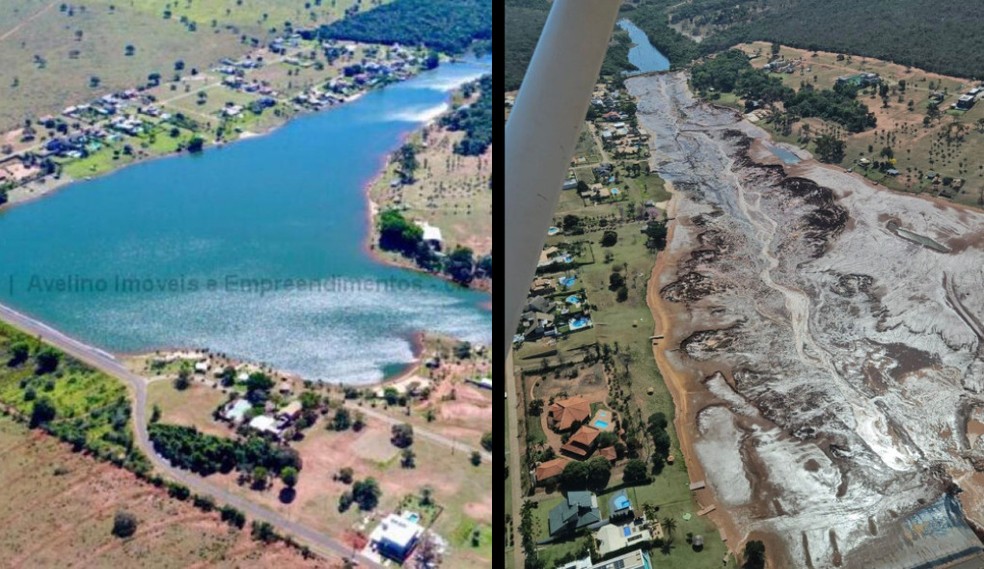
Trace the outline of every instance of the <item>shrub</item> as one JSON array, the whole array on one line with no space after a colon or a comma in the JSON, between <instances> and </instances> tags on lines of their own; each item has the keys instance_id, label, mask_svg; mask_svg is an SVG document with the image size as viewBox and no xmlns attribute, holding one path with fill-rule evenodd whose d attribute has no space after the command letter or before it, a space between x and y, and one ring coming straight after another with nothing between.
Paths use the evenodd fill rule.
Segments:
<instances>
[{"instance_id":1,"label":"shrub","mask_svg":"<svg viewBox=\"0 0 984 569\"><path fill-rule=\"evenodd\" d=\"M137 528L137 518L132 514L122 510L120 510L115 513L112 531L113 535L120 538L127 538L133 535Z\"/></svg>"}]
</instances>

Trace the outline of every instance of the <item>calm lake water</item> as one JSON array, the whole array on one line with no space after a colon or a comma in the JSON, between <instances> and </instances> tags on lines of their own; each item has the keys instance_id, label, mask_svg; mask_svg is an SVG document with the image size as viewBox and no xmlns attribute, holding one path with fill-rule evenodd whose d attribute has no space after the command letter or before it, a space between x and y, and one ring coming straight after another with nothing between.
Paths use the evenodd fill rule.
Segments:
<instances>
[{"instance_id":1,"label":"calm lake water","mask_svg":"<svg viewBox=\"0 0 984 569\"><path fill-rule=\"evenodd\" d=\"M0 214L0 301L96 346L115 352L134 352L169 347L202 347L261 362L314 379L355 383L378 380L413 360L411 338L419 330L437 331L478 342L491 341L490 295L455 288L436 278L379 264L365 251L369 209L363 189L404 136L447 108L452 89L491 71L491 58L444 65L409 81L366 94L356 102L296 120L269 135L205 151L201 156L180 156L138 164L102 178L74 184L50 196Z\"/></svg>"},{"instance_id":2,"label":"calm lake water","mask_svg":"<svg viewBox=\"0 0 984 569\"><path fill-rule=\"evenodd\" d=\"M622 29L628 32L634 46L630 48L628 56L629 62L636 66L640 71L634 73L669 70L670 66L669 60L657 49L651 44L646 34L628 19L620 19L616 24Z\"/></svg>"}]
</instances>

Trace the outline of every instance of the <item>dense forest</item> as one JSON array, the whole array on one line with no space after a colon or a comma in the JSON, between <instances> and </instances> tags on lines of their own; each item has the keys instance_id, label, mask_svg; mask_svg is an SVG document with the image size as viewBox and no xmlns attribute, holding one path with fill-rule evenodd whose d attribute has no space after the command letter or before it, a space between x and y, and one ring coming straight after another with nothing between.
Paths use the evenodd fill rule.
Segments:
<instances>
[{"instance_id":1,"label":"dense forest","mask_svg":"<svg viewBox=\"0 0 984 569\"><path fill-rule=\"evenodd\" d=\"M931 71L967 77L980 77L984 68L984 53L978 45L979 24L984 20L984 3L976 2L917 0L830 0L823 2L808 0L767 0L754 3L761 6L762 10L745 10L744 17L728 23L730 27L712 34L700 43L701 53L713 53L744 41L758 40L777 41L783 44L803 48L847 53L883 59ZM699 14L706 5L721 4L720 0L695 0L682 6Z\"/></svg>"},{"instance_id":2,"label":"dense forest","mask_svg":"<svg viewBox=\"0 0 984 569\"><path fill-rule=\"evenodd\" d=\"M620 17L628 18L647 34L651 43L667 57L674 68L686 66L698 57L721 52L738 43L757 40L774 41L796 47L854 54L882 59L931 71L973 78L980 77L984 68L984 51L977 46L978 23L984 21L984 3L974 2L915 0L831 0L824 2L809 0L752 0L741 2L730 0L637 0L624 2ZM547 0L506 0L506 27L505 90L518 88L549 11ZM670 27L670 23L699 26L705 35L698 44ZM913 38L933 38L933 41L913 41ZM613 50L622 50L621 44L616 42Z\"/></svg>"},{"instance_id":3,"label":"dense forest","mask_svg":"<svg viewBox=\"0 0 984 569\"><path fill-rule=\"evenodd\" d=\"M336 39L388 44L421 45L444 52L457 53L465 51L473 42L490 40L492 32L492 3L488 0L393 0L395 1L323 26L318 30L322 39Z\"/></svg>"},{"instance_id":4,"label":"dense forest","mask_svg":"<svg viewBox=\"0 0 984 569\"><path fill-rule=\"evenodd\" d=\"M459 108L441 118L441 125L453 131L465 131L465 138L456 145L454 150L457 154L474 156L483 154L492 142L492 75L485 75L479 81L467 85L462 89L464 96L470 97L476 88L480 91L479 97L473 104Z\"/></svg>"},{"instance_id":5,"label":"dense forest","mask_svg":"<svg viewBox=\"0 0 984 569\"><path fill-rule=\"evenodd\" d=\"M737 50L729 50L713 58L694 65L691 74L692 87L700 93L717 92L733 92L746 99L768 103L782 101L789 116L802 118L817 117L837 122L853 133L875 127L875 118L865 105L856 99L857 90L850 87L840 87L820 90L806 84L797 92L788 87L784 87L780 79L753 67L745 54Z\"/></svg>"},{"instance_id":6,"label":"dense forest","mask_svg":"<svg viewBox=\"0 0 984 569\"><path fill-rule=\"evenodd\" d=\"M505 0L503 33L505 42L504 65L504 90L509 91L518 89L522 80L549 12L550 4L545 0Z\"/></svg>"}]
</instances>

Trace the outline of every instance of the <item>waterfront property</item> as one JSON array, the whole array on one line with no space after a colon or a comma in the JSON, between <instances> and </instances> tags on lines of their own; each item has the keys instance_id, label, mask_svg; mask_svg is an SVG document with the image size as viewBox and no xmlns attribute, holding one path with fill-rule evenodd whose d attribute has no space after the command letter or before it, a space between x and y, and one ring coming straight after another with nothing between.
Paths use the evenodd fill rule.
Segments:
<instances>
[{"instance_id":1,"label":"waterfront property","mask_svg":"<svg viewBox=\"0 0 984 569\"><path fill-rule=\"evenodd\" d=\"M601 515L598 506L597 498L593 493L585 491L572 491L567 494L566 499L552 509L549 513L549 533L551 537L574 531L601 522Z\"/></svg>"}]
</instances>

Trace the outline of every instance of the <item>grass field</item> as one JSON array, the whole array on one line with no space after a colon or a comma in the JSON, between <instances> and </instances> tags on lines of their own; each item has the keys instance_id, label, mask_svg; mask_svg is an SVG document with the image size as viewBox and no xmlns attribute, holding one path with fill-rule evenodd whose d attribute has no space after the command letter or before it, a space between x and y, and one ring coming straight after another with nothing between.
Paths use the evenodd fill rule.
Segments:
<instances>
[{"instance_id":1,"label":"grass field","mask_svg":"<svg viewBox=\"0 0 984 569\"><path fill-rule=\"evenodd\" d=\"M649 338L655 326L645 296L655 257L646 247L645 222L632 220L628 213L650 200L658 203L670 198L659 176L629 177L625 161L617 164L621 179L615 186L626 191L619 201L587 204L572 191L563 191L553 224L560 226L565 215L572 214L589 221L587 232L581 235L547 237L548 245L581 241L584 254L576 261L586 263L573 270L547 276L554 278L566 273L577 276L573 291L583 291L592 309L593 328L553 340L525 343L516 351L516 363L527 372L527 388L537 378L544 354L551 365L578 360L579 348L597 343L618 346L616 377L611 383L618 384L631 401L632 413L644 418L655 412L663 412L669 420L673 452L678 460L668 466L647 485L630 488L628 492L636 507L646 503L659 506L659 518L671 517L677 522L676 539L668 554L657 550L652 551L654 566L671 568L720 567L727 550L716 529L707 519L695 516L698 507L689 489L690 482L673 427L674 409L672 399L655 363ZM550 566L556 560L583 547L586 536L542 546L540 556ZM550 495L538 494L536 539L546 539L549 510L563 498L557 493ZM609 276L616 266L624 276L629 293L625 302L617 302L616 293L609 289ZM526 417L529 438L536 443L547 440L538 417ZM693 551L683 537L689 532L704 536L705 546L701 552ZM608 491L598 496L601 503L621 484L621 467L615 467ZM619 238L613 247L601 247L600 242L605 230L614 230ZM578 178L593 183L590 165L576 167ZM591 147L583 140L574 160L591 155ZM545 388L539 384L564 383L551 377L538 383L537 391ZM606 218L606 227L601 227L597 221ZM691 513L689 522L681 516ZM572 291L557 294L562 298Z\"/></svg>"},{"instance_id":2,"label":"grass field","mask_svg":"<svg viewBox=\"0 0 984 569\"><path fill-rule=\"evenodd\" d=\"M4 528L0 540L4 567L47 567L71 565L81 567L142 567L169 568L200 566L231 568L251 566L334 567L335 563L323 560L304 560L297 551L280 544L269 546L252 541L248 531L231 530L215 512L205 513L189 504L169 498L166 491L140 481L129 472L75 453L52 437L28 429L4 417L0 417L0 520ZM114 514L121 509L134 514L138 522L136 535L124 540L111 535Z\"/></svg>"},{"instance_id":3,"label":"grass field","mask_svg":"<svg viewBox=\"0 0 984 569\"><path fill-rule=\"evenodd\" d=\"M202 432L219 436L230 436L231 432L226 424L216 422L211 419L212 413L217 407L227 400L227 396L218 389L214 389L196 381L192 382L189 388L183 391L175 389L171 380L159 380L151 383L148 387L148 410L157 404L161 411L161 423L195 426Z\"/></svg>"},{"instance_id":4,"label":"grass field","mask_svg":"<svg viewBox=\"0 0 984 569\"><path fill-rule=\"evenodd\" d=\"M397 164L389 163L374 182L370 191L371 198L381 207L395 206L403 209L410 218L423 220L440 228L448 251L458 244L469 247L478 255L490 254L492 250L492 191L489 186L492 169L492 150L481 156L461 156L453 152L454 144L464 137L464 132L449 132L433 124L410 139L420 145L426 136L427 146L418 152L417 159L421 165L415 175L417 181L394 189L390 184L397 177Z\"/></svg>"},{"instance_id":5,"label":"grass field","mask_svg":"<svg viewBox=\"0 0 984 569\"><path fill-rule=\"evenodd\" d=\"M872 91L859 93L858 97L876 116L877 128L854 134L845 133L835 125L818 119L811 119L794 124L790 135L781 135L774 126L764 121L758 124L768 129L776 140L801 145L802 124L809 123L813 133L829 131L837 134L846 142L845 159L839 164L894 190L945 197L967 205L984 206L984 103L978 103L968 111L953 111L948 108L959 96L978 83L970 80L945 76L870 58L848 57L838 61L836 53L814 52L782 46L779 55L791 60L802 59L803 63L793 74L777 74L786 86L798 89L802 83L810 83L820 88L831 88L839 76L868 72L878 73L890 87L887 107ZM881 161L888 159L881 154L886 147L891 149L899 176L889 176L873 168L866 168L857 164L860 158ZM938 108L943 112L939 118L923 124L932 91L942 91L945 95ZM748 54L769 53L769 44L761 41L737 46ZM964 179L965 183L959 190L941 182L944 177ZM925 175L931 171L941 174L937 183ZM759 67L767 61L764 56L751 60ZM907 84L903 92L898 85L901 79ZM815 150L810 142L804 146L809 150Z\"/></svg>"}]
</instances>

